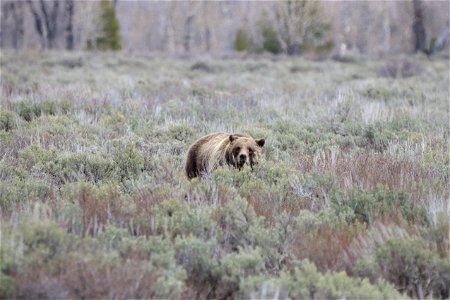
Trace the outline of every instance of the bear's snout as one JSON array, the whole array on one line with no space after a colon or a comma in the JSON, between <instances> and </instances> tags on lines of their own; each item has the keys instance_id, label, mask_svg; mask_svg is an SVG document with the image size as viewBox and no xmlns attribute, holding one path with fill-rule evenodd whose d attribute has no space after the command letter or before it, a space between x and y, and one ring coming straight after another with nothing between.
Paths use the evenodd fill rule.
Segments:
<instances>
[{"instance_id":1,"label":"bear's snout","mask_svg":"<svg viewBox=\"0 0 450 300\"><path fill-rule=\"evenodd\" d=\"M240 163L243 164L246 162L247 158L245 154L241 154L239 157Z\"/></svg>"}]
</instances>

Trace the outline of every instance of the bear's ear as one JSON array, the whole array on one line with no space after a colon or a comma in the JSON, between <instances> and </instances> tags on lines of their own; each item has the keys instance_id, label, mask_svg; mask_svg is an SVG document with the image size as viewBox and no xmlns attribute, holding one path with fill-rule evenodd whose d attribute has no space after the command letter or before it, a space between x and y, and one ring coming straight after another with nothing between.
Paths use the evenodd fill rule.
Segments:
<instances>
[{"instance_id":1,"label":"bear's ear","mask_svg":"<svg viewBox=\"0 0 450 300\"><path fill-rule=\"evenodd\" d=\"M238 137L234 135L230 135L229 137L229 141L232 142L238 138Z\"/></svg>"},{"instance_id":2,"label":"bear's ear","mask_svg":"<svg viewBox=\"0 0 450 300\"><path fill-rule=\"evenodd\" d=\"M255 140L257 144L261 147L263 147L265 143L265 139L258 139L260 140Z\"/></svg>"}]
</instances>

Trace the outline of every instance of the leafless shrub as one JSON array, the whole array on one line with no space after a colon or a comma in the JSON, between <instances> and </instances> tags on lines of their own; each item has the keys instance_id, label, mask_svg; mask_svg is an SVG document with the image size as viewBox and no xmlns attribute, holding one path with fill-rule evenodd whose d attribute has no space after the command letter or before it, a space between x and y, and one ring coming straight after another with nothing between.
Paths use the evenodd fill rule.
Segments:
<instances>
[{"instance_id":1,"label":"leafless shrub","mask_svg":"<svg viewBox=\"0 0 450 300\"><path fill-rule=\"evenodd\" d=\"M406 160L399 160L386 153L381 153L368 149L363 149L346 153L342 150L325 152L324 155L318 155L314 157L299 156L297 159L298 166L300 170L330 171L340 179L339 183L342 188L347 189L354 187L361 187L365 189L372 189L380 184L386 187L414 191L413 196L417 201L424 196L428 196L427 192L417 187L419 183L425 184L433 180L440 179L433 173L414 161ZM445 192L442 188L440 192Z\"/></svg>"},{"instance_id":2,"label":"leafless shrub","mask_svg":"<svg viewBox=\"0 0 450 300\"><path fill-rule=\"evenodd\" d=\"M108 298L120 299L139 298L153 298L157 296L155 288L155 281L157 278L157 273L149 268L147 263L132 260L120 263L120 266L109 265L98 261L73 258L73 259L63 262L58 270L53 270L47 266L36 266L33 271L21 277L19 276L16 281L16 285L20 287L18 298L32 298L37 296L42 299L85 298L93 299Z\"/></svg>"},{"instance_id":3,"label":"leafless shrub","mask_svg":"<svg viewBox=\"0 0 450 300\"><path fill-rule=\"evenodd\" d=\"M379 68L378 73L379 77L401 78L405 78L415 76L420 74L423 72L423 68L420 64L409 59L404 59L400 60L393 60L389 61Z\"/></svg>"},{"instance_id":4,"label":"leafless shrub","mask_svg":"<svg viewBox=\"0 0 450 300\"><path fill-rule=\"evenodd\" d=\"M198 62L194 64L189 68L193 71L197 70L198 71L207 72L205 73L210 73L214 72L214 68L208 64L204 62Z\"/></svg>"},{"instance_id":5,"label":"leafless shrub","mask_svg":"<svg viewBox=\"0 0 450 300\"><path fill-rule=\"evenodd\" d=\"M362 231L359 235L354 238L345 250L345 254L343 258L347 265L350 265L358 259L371 254L376 250L376 248L384 244L388 240L392 238L417 238L417 233L415 228L405 228L402 224L398 224L400 219L397 216L396 220L386 218L375 221L369 229Z\"/></svg>"},{"instance_id":6,"label":"leafless shrub","mask_svg":"<svg viewBox=\"0 0 450 300\"><path fill-rule=\"evenodd\" d=\"M294 257L298 259L307 259L313 262L319 270L342 270L350 267L353 262L349 262L345 259L347 250L359 233L363 228L360 224L348 225L349 226L343 224L338 226L327 224L322 224L317 227L310 229L310 231L299 230L295 232L293 240L290 246L289 252Z\"/></svg>"}]
</instances>

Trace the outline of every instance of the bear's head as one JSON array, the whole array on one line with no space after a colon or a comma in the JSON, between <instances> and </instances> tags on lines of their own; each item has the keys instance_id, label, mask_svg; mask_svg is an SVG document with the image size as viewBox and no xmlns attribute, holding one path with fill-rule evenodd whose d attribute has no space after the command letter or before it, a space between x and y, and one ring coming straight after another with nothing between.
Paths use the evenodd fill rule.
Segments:
<instances>
[{"instance_id":1,"label":"bear's head","mask_svg":"<svg viewBox=\"0 0 450 300\"><path fill-rule=\"evenodd\" d=\"M246 164L253 168L253 166L256 162L258 157L261 154L263 145L265 144L265 139L258 139L256 140L249 136L238 134L233 134L229 136L228 157L228 163L240 169Z\"/></svg>"}]
</instances>

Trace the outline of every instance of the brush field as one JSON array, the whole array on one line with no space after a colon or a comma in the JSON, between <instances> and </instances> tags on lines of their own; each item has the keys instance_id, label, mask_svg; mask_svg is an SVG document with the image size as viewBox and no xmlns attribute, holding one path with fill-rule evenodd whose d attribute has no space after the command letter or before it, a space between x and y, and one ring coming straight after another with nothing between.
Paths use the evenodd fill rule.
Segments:
<instances>
[{"instance_id":1,"label":"brush field","mask_svg":"<svg viewBox=\"0 0 450 300\"><path fill-rule=\"evenodd\" d=\"M319 299L448 298L450 277L449 248L449 62L447 57L404 56L378 60L357 57L341 61L309 61L302 58L273 57L175 58L147 55L46 52L3 53L1 57L0 141L0 298L181 298L185 299L266 298ZM248 167L241 172L227 167L220 168L205 178L188 181L184 173L185 154L190 144L203 135L215 131L248 133L255 138L265 138L264 156L253 172Z\"/></svg>"}]
</instances>

